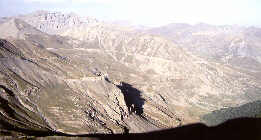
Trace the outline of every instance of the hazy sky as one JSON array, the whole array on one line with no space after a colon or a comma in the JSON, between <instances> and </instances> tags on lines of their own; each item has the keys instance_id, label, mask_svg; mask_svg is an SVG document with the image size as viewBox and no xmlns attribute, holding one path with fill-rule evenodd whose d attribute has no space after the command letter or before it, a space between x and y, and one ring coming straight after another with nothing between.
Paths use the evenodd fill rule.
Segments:
<instances>
[{"instance_id":1,"label":"hazy sky","mask_svg":"<svg viewBox=\"0 0 261 140\"><path fill-rule=\"evenodd\" d=\"M261 0L0 0L0 16L9 16L27 13L37 10L46 10L66 12L74 12L82 16L89 16L94 17L100 20L126 20L136 24L140 24L148 26L158 26L173 23L187 23L194 24L200 22L219 25L222 24L227 24L250 25L261 26Z\"/></svg>"}]
</instances>

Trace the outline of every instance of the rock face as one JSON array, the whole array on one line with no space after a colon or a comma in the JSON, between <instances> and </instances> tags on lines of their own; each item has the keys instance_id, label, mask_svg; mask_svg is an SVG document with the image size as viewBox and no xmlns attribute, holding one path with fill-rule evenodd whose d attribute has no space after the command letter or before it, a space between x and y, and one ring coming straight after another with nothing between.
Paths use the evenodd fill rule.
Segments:
<instances>
[{"instance_id":1,"label":"rock face","mask_svg":"<svg viewBox=\"0 0 261 140\"><path fill-rule=\"evenodd\" d=\"M57 12L39 11L38 10L37 12L27 15L20 17L17 18L21 18L25 21L30 24L32 24L36 27L40 29L40 30L50 34L55 34L63 30L64 29L76 26L79 26L83 24L92 24L97 23L97 20L96 19L85 17L87 18L82 18L73 13L67 14L65 14Z\"/></svg>"},{"instance_id":2,"label":"rock face","mask_svg":"<svg viewBox=\"0 0 261 140\"><path fill-rule=\"evenodd\" d=\"M113 25L96 21L84 22L77 16L72 16L59 13L40 12L16 18L11 18L0 23L0 29L4 29L8 25L12 26L10 32L0 33L1 43L1 78L2 82L0 87L3 92L0 96L6 106L1 108L1 120L9 120L5 123L29 130L36 129L43 131L56 131L70 134L144 132L162 128L167 128L200 121L200 116L223 107L235 107L253 101L261 99L261 81L251 74L217 62L207 61L184 50L172 42L159 36L140 33ZM23 126L15 124L18 120ZM28 128L26 125L29 121Z\"/></svg>"}]
</instances>

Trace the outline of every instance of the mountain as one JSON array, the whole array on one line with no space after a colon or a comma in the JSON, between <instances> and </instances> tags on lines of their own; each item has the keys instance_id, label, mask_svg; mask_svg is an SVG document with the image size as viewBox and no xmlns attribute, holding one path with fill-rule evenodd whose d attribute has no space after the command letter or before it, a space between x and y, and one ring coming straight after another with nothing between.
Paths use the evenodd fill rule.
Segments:
<instances>
[{"instance_id":1,"label":"mountain","mask_svg":"<svg viewBox=\"0 0 261 140\"><path fill-rule=\"evenodd\" d=\"M234 107L261 99L261 79L249 73L222 63L210 61L195 55L183 49L176 43L157 35L152 35L131 30L127 28L94 20L87 20L75 15L41 11L27 15L5 19L0 24L0 34L1 42L0 46L1 54L1 89L4 94L0 94L2 106L0 106L0 119L10 127L5 128L6 125L0 125L1 131L14 131L13 127L29 131L36 130L47 132L59 132L67 134L121 133L137 133L178 126L194 122L199 122L201 116L224 107Z\"/></svg>"},{"instance_id":2,"label":"mountain","mask_svg":"<svg viewBox=\"0 0 261 140\"><path fill-rule=\"evenodd\" d=\"M200 98L206 98L204 97L198 97L202 90L208 94L213 92L220 93L209 96L211 98L220 94L226 94L230 91L226 89L233 89L238 83L232 84L228 82L233 78L240 82L244 83L254 79L259 81L259 79L253 78L254 76L222 64L202 59L193 55L179 47L179 44L175 43L156 35L150 35L145 33L133 32L117 26L100 22L93 24L85 24L66 29L57 34L66 37L70 37L75 39L79 42L86 42L75 47L80 47L81 52L87 56L93 54L95 50L95 56L100 56L100 58L96 58L93 62L103 61L101 63L107 63L103 66L99 66L100 69L108 68L108 70L102 70L109 73L113 78L130 83L135 83L138 89L143 89L144 95L150 92L154 93L147 96L150 97L158 91L163 98L171 99L172 104L181 104L180 101L175 101L182 99L183 106L188 102L198 102ZM107 62L109 58L103 59L105 54L111 57L115 62L137 71L138 74L147 77L138 81L137 76L130 76L129 72L122 74L122 69L114 70L115 66L110 68L111 62ZM165 88L163 89L158 87L175 87L178 83L182 94L187 92L188 95L184 94L177 99L173 99L172 94L177 89ZM203 103L196 103L197 105L207 110L220 108L220 107L225 106L223 102L218 105L216 101L214 105L208 105L208 103L201 105ZM204 24L199 24L198 26L199 30L205 30L215 28L212 26ZM233 94L239 96L239 93L243 91L241 86L238 87L241 87L231 91L229 95ZM244 77L244 76L248 77L245 82L241 81L236 77ZM143 83L150 83L150 81L155 81L149 85L155 85L152 89ZM190 26L186 24L179 24L176 28L178 28ZM255 87L251 86L246 88L257 89ZM111 72L113 71L117 71L117 75ZM192 101L186 101L188 97ZM217 83L217 79L221 79ZM183 84L187 86L182 87ZM244 101L240 99L239 102ZM37 27L33 24L30 25ZM79 53L78 51L74 56ZM52 27L50 30L54 30ZM195 96L193 100L193 95Z\"/></svg>"},{"instance_id":3,"label":"mountain","mask_svg":"<svg viewBox=\"0 0 261 140\"><path fill-rule=\"evenodd\" d=\"M261 33L261 29L254 27L246 27L223 25L225 26L215 26L202 23L194 25L184 24L177 24L173 23L168 25L156 28L152 28L145 31L144 32L163 36L171 40L177 44L181 47L186 49L194 54L204 58L213 60L249 71L260 74L261 64L261 46L260 48L261 41L260 37Z\"/></svg>"},{"instance_id":4,"label":"mountain","mask_svg":"<svg viewBox=\"0 0 261 140\"><path fill-rule=\"evenodd\" d=\"M100 72L99 69L83 64L80 59L72 59L49 51L50 48L69 49L70 44L66 43L67 39L62 37L54 36L49 35L40 31L19 19L11 19L0 25L2 29L6 24L13 25L11 29L16 31L16 34L2 35L0 44L1 50L1 107L1 132L15 128L19 130L51 132L60 132L68 134L108 133L122 133L127 130L131 132L142 132L152 130L157 128L166 127L159 122L153 122L155 118L146 118L140 116L142 109L143 100L138 90L126 83L112 83L105 73ZM168 123L168 125L177 125L176 118L166 115L164 111L156 110L157 115L162 115L164 123ZM133 95L129 95L129 89Z\"/></svg>"}]
</instances>

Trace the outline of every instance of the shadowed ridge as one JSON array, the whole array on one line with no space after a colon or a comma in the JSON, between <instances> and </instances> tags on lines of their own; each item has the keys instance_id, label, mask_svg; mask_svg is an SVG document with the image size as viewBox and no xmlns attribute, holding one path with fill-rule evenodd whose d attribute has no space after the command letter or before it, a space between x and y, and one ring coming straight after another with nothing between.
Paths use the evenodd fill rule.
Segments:
<instances>
[{"instance_id":1,"label":"shadowed ridge","mask_svg":"<svg viewBox=\"0 0 261 140\"><path fill-rule=\"evenodd\" d=\"M233 140L259 140L261 137L261 119L249 118L240 118L236 119L230 120L224 123L214 127L208 127L205 125L200 123L188 125L176 128L165 130L146 133L136 134L129 134L123 135L119 134L115 135L103 135L97 136L101 140L107 140L109 139L118 140L122 139L127 140L141 140L148 139L152 140L167 139L171 140L172 139L182 139L205 140L224 140L228 139Z\"/></svg>"},{"instance_id":2,"label":"shadowed ridge","mask_svg":"<svg viewBox=\"0 0 261 140\"><path fill-rule=\"evenodd\" d=\"M161 140L159 139L170 140L174 139L181 140L189 139L198 140L257 140L261 139L261 119L251 118L241 118L230 120L217 126L212 127L208 127L205 125L200 123L188 125L171 129L151 132L147 133L131 134L99 134L77 135L69 135L61 133L51 132L48 134L48 132L46 136L50 136L49 134L53 134L57 139L87 139L110 140L147 140L145 139L154 140ZM51 139L53 137L38 137L34 139ZM41 135L34 135L37 136L42 136L45 134L41 132Z\"/></svg>"},{"instance_id":3,"label":"shadowed ridge","mask_svg":"<svg viewBox=\"0 0 261 140\"><path fill-rule=\"evenodd\" d=\"M230 120L224 123L217 126L212 127L208 127L205 125L200 123L188 125L171 129L146 133L138 134L116 135L110 135L108 136L104 135L99 139L102 140L109 139L118 140L122 139L127 140L142 140L146 139L155 140L163 139L168 140L166 139L172 140L176 139L179 140L183 139L204 140L257 140L261 139L261 119L251 118L239 118L237 119Z\"/></svg>"}]
</instances>

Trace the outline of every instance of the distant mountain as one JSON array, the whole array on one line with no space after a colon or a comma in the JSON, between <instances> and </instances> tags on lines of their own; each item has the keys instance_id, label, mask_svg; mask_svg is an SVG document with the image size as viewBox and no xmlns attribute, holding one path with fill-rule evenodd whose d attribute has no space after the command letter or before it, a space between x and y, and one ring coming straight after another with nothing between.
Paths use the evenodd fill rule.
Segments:
<instances>
[{"instance_id":1,"label":"distant mountain","mask_svg":"<svg viewBox=\"0 0 261 140\"><path fill-rule=\"evenodd\" d=\"M185 48L195 54L205 58L209 58L223 63L228 64L252 71L261 71L261 35L261 28L251 27L229 26L215 26L201 23L201 24L192 25L184 24L171 24L164 26L156 28L149 29L144 32L159 35L161 35L171 40L176 43L179 47Z\"/></svg>"},{"instance_id":2,"label":"distant mountain","mask_svg":"<svg viewBox=\"0 0 261 140\"><path fill-rule=\"evenodd\" d=\"M175 43L158 35L152 35L120 26L89 19L84 19L76 15L43 11L27 15L6 19L0 23L0 53L1 61L0 89L4 92L0 96L6 106L0 107L4 111L0 112L0 118L7 124L18 129L62 132L67 134L120 133L128 132L133 133L145 132L165 128L174 127L200 121L200 116L225 107L235 107L243 104L261 99L261 77L256 77L251 73L218 62L214 62L194 55L180 47L180 42ZM215 26L207 26L202 24L197 27L206 30L214 30ZM174 25L177 31L182 27L190 28L192 26L185 24ZM9 130L0 124L0 129ZM183 37L192 35L186 32Z\"/></svg>"}]
</instances>

